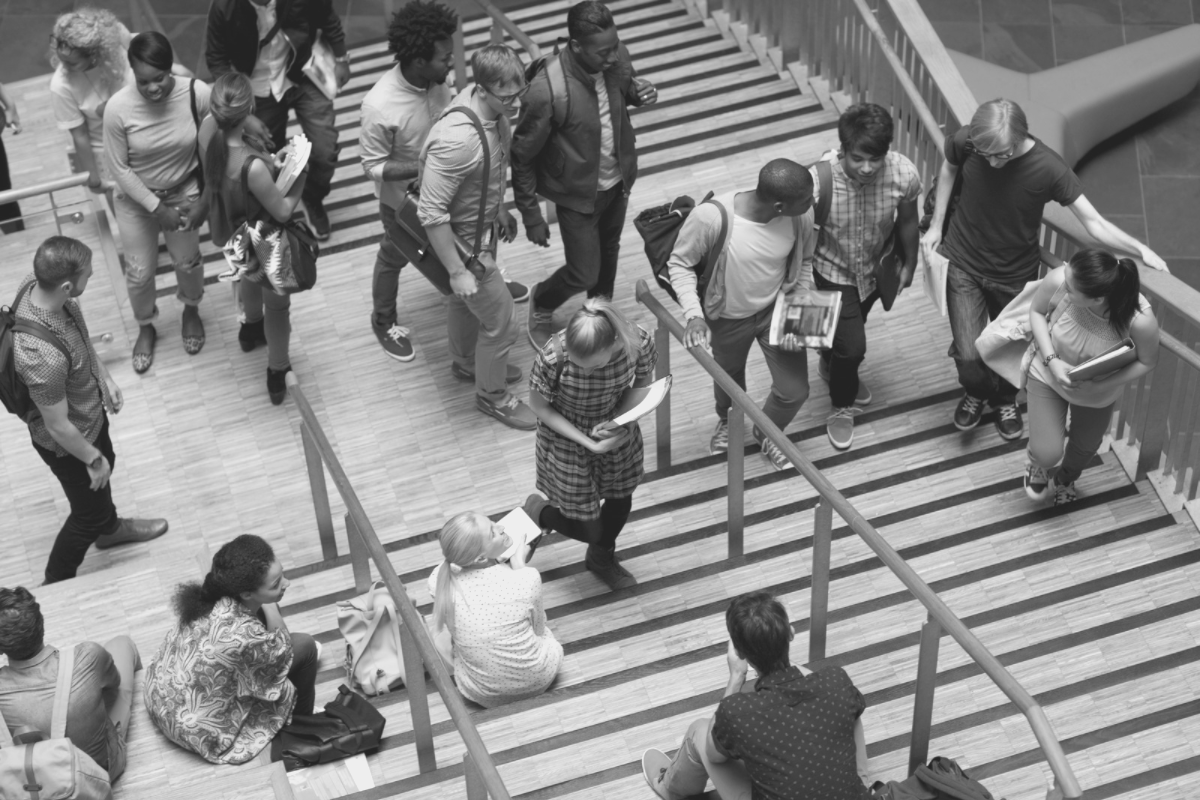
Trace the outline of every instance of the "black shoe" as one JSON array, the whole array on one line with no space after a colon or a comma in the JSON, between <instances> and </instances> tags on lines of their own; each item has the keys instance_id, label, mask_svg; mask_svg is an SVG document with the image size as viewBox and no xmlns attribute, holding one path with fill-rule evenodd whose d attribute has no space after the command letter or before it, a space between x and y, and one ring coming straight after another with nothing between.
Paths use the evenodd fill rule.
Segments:
<instances>
[{"instance_id":1,"label":"black shoe","mask_svg":"<svg viewBox=\"0 0 1200 800\"><path fill-rule=\"evenodd\" d=\"M101 536L95 542L96 549L101 550L125 544L150 541L165 534L169 527L168 522L164 519L143 519L121 518L118 527L112 534Z\"/></svg>"},{"instance_id":2,"label":"black shoe","mask_svg":"<svg viewBox=\"0 0 1200 800\"><path fill-rule=\"evenodd\" d=\"M971 430L979 424L982 416L984 401L969 394L964 394L953 415L953 423L956 428L962 431Z\"/></svg>"},{"instance_id":3,"label":"black shoe","mask_svg":"<svg viewBox=\"0 0 1200 800\"><path fill-rule=\"evenodd\" d=\"M243 352L251 352L258 344L267 345L263 319L256 322L248 323L242 323L240 327L238 337L239 343Z\"/></svg>"},{"instance_id":4,"label":"black shoe","mask_svg":"<svg viewBox=\"0 0 1200 800\"><path fill-rule=\"evenodd\" d=\"M286 374L291 371L290 366L286 368L278 371L268 367L267 372L267 388L270 400L275 405L281 405L286 397Z\"/></svg>"},{"instance_id":5,"label":"black shoe","mask_svg":"<svg viewBox=\"0 0 1200 800\"><path fill-rule=\"evenodd\" d=\"M995 426L998 433L1004 440L1013 440L1019 438L1023 432L1023 421L1016 403L998 406Z\"/></svg>"},{"instance_id":6,"label":"black shoe","mask_svg":"<svg viewBox=\"0 0 1200 800\"><path fill-rule=\"evenodd\" d=\"M321 201L305 201L305 207L307 211L308 218L316 238L320 241L325 241L329 239L331 235L331 227L329 217Z\"/></svg>"}]
</instances>

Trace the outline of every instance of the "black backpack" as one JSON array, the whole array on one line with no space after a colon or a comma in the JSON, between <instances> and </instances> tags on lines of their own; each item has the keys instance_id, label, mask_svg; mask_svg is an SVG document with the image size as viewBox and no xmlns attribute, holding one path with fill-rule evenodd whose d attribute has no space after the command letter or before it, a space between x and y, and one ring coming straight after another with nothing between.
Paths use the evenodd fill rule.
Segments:
<instances>
[{"instance_id":1,"label":"black backpack","mask_svg":"<svg viewBox=\"0 0 1200 800\"><path fill-rule=\"evenodd\" d=\"M993 795L980 783L969 776L953 759L939 756L933 758L928 765L919 766L912 776L901 782L893 781L886 783L876 782L872 789L874 800L994 800Z\"/></svg>"},{"instance_id":2,"label":"black backpack","mask_svg":"<svg viewBox=\"0 0 1200 800\"><path fill-rule=\"evenodd\" d=\"M21 301L35 283L31 282L20 289L11 307L0 307L0 400L7 411L29 424L39 413L29 394L28 389L17 372L14 348L14 336L18 333L32 335L57 347L67 359L69 365L71 358L68 349L58 336L49 328L37 321L25 318L17 318L15 312Z\"/></svg>"},{"instance_id":3,"label":"black backpack","mask_svg":"<svg viewBox=\"0 0 1200 800\"><path fill-rule=\"evenodd\" d=\"M634 226L644 241L653 276L660 287L675 301L680 301L669 279L668 262L683 223L697 205L690 196L682 195L670 203L646 209L640 212L634 220ZM718 240L701 261L691 268L697 273L697 293L702 303L717 259L724 248L728 230L728 213L724 206L713 199L711 190L701 202L710 202L717 206L721 215L721 231Z\"/></svg>"},{"instance_id":4,"label":"black backpack","mask_svg":"<svg viewBox=\"0 0 1200 800\"><path fill-rule=\"evenodd\" d=\"M539 57L527 65L525 72L526 82L531 83L539 73L545 73L548 84L552 118L555 127L561 129L569 117L570 109L570 92L560 54L556 45L553 55Z\"/></svg>"}]
</instances>

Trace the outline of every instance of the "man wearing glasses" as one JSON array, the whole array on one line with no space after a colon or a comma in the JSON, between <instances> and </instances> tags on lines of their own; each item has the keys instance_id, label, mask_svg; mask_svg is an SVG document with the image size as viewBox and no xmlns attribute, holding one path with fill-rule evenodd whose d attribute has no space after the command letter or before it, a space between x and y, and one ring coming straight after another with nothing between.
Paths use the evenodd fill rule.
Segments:
<instances>
[{"instance_id":1,"label":"man wearing glasses","mask_svg":"<svg viewBox=\"0 0 1200 800\"><path fill-rule=\"evenodd\" d=\"M529 241L548 248L550 232L537 201L538 194L555 203L566 263L534 288L529 308L528 331L532 345L540 350L554 331L552 313L575 293L586 292L588 297L613 295L619 247L629 197L637 172L634 136L627 107L656 103L657 91L650 82L636 77L627 49L620 42L611 11L595 0L586 0L573 6L567 16L568 46L535 75L513 140L513 179L515 204L521 211Z\"/></svg>"},{"instance_id":2,"label":"man wearing glasses","mask_svg":"<svg viewBox=\"0 0 1200 800\"><path fill-rule=\"evenodd\" d=\"M1114 252L1139 258L1149 267L1166 270L1166 264L1153 251L1100 216L1084 195L1081 181L1060 156L1030 134L1024 111L1013 101L998 99L980 105L970 123L945 139L945 159L938 179L936 204L922 244L927 256L934 250L949 260L946 294L952 341L948 354L954 359L964 392L952 419L958 429L967 431L979 425L985 403L998 411L995 423L999 435L1008 441L1020 437L1024 426L1015 400L1017 389L986 366L974 346L979 335L1038 273L1041 256L1038 235L1045 204L1052 200L1070 209L1094 239ZM961 170L961 194L943 238L943 226L954 186Z\"/></svg>"},{"instance_id":3,"label":"man wearing glasses","mask_svg":"<svg viewBox=\"0 0 1200 800\"><path fill-rule=\"evenodd\" d=\"M449 272L448 337L454 375L475 381L477 409L517 430L535 430L537 417L507 386L521 380L521 370L508 364L509 352L518 335L514 301L495 262L496 240L493 231L510 243L518 232L515 217L502 207L512 134L509 118L516 115L527 88L521 60L510 47L491 44L472 54L472 72L477 83L461 92L433 126L419 157L421 189L417 215L437 256ZM488 148L490 166L483 222L483 256L472 272L465 264L454 239L472 244L477 227L480 201L484 186L484 147ZM483 141L469 116L456 110L465 107L477 117L483 129Z\"/></svg>"}]
</instances>

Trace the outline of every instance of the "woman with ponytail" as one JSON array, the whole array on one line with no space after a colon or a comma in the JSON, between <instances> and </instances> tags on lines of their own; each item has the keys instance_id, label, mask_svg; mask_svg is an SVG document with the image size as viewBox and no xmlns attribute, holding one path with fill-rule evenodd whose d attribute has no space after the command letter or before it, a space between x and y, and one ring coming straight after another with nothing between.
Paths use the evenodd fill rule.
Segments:
<instances>
[{"instance_id":1,"label":"woman with ponytail","mask_svg":"<svg viewBox=\"0 0 1200 800\"><path fill-rule=\"evenodd\" d=\"M1067 264L1048 273L1032 299L1030 317L1034 343L1027 384L1030 429L1025 489L1031 499L1042 500L1052 495L1056 505L1076 500L1075 481L1098 449L1109 426L1114 404L1126 384L1147 374L1156 365L1160 330L1149 304L1141 294L1137 264L1127 258L1119 259L1106 251L1091 249L1078 251ZM1112 372L1087 380L1072 379L1069 370L1109 349L1129 337L1136 347L1136 360Z\"/></svg>"},{"instance_id":2,"label":"woman with ponytail","mask_svg":"<svg viewBox=\"0 0 1200 800\"><path fill-rule=\"evenodd\" d=\"M428 579L434 602L431 628L442 657L453 672L460 691L466 698L487 708L538 695L553 682L563 659L563 649L546 625L540 573L525 563L531 547L518 547L506 563L499 560L513 544L503 527L480 514L464 511L447 522L438 535L444 558Z\"/></svg>"},{"instance_id":3,"label":"woman with ponytail","mask_svg":"<svg viewBox=\"0 0 1200 800\"><path fill-rule=\"evenodd\" d=\"M550 501L534 493L526 500L525 510L538 525L588 544L584 565L613 591L637 585L633 576L619 564L614 545L630 514L633 494L643 475L643 442L638 422L616 427L610 421L642 400L652 380L657 357L651 334L631 324L606 298L592 298L570 319L564 331L554 334L537 354L530 376L530 406L539 419L536 447L537 487Z\"/></svg>"},{"instance_id":4,"label":"woman with ponytail","mask_svg":"<svg viewBox=\"0 0 1200 800\"><path fill-rule=\"evenodd\" d=\"M219 77L212 88L211 115L201 126L199 137L201 157L209 193L209 225L214 243L223 246L242 222L267 215L280 223L288 222L299 203L307 179L307 167L284 196L275 185L275 178L284 160L265 153L258 135L248 135L247 125L259 126L254 116L254 96L250 79L241 73L231 72ZM265 282L265 277L261 273L243 277L239 282L244 317L238 337L242 350L248 352L261 342L268 347L267 390L272 404L281 405L286 395L285 375L290 369L290 296L277 294ZM243 166L249 160L250 164L243 187Z\"/></svg>"},{"instance_id":5,"label":"woman with ponytail","mask_svg":"<svg viewBox=\"0 0 1200 800\"><path fill-rule=\"evenodd\" d=\"M177 588L174 605L179 619L145 674L145 707L159 729L172 741L214 763L241 764L257 756L294 714L313 714L319 653L315 639L304 633L290 633L278 606L289 584L270 545L258 536L245 534L220 547L203 582L183 584Z\"/></svg>"}]
</instances>

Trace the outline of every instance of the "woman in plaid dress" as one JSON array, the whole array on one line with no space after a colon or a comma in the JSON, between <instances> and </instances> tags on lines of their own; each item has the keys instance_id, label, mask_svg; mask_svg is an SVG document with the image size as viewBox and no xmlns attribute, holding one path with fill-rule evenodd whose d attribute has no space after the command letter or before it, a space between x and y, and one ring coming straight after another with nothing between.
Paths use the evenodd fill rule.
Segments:
<instances>
[{"instance_id":1,"label":"woman in plaid dress","mask_svg":"<svg viewBox=\"0 0 1200 800\"><path fill-rule=\"evenodd\" d=\"M638 423L615 427L610 421L645 398L657 357L652 337L639 327L633 326L604 298L592 298L572 317L564 331L554 335L537 355L530 377L530 406L539 419L536 448L537 486L549 499L533 493L526 502L525 510L540 526L588 544L585 566L613 590L637 585L635 578L617 562L615 540L629 518L633 493L643 474L643 441Z\"/></svg>"}]
</instances>

